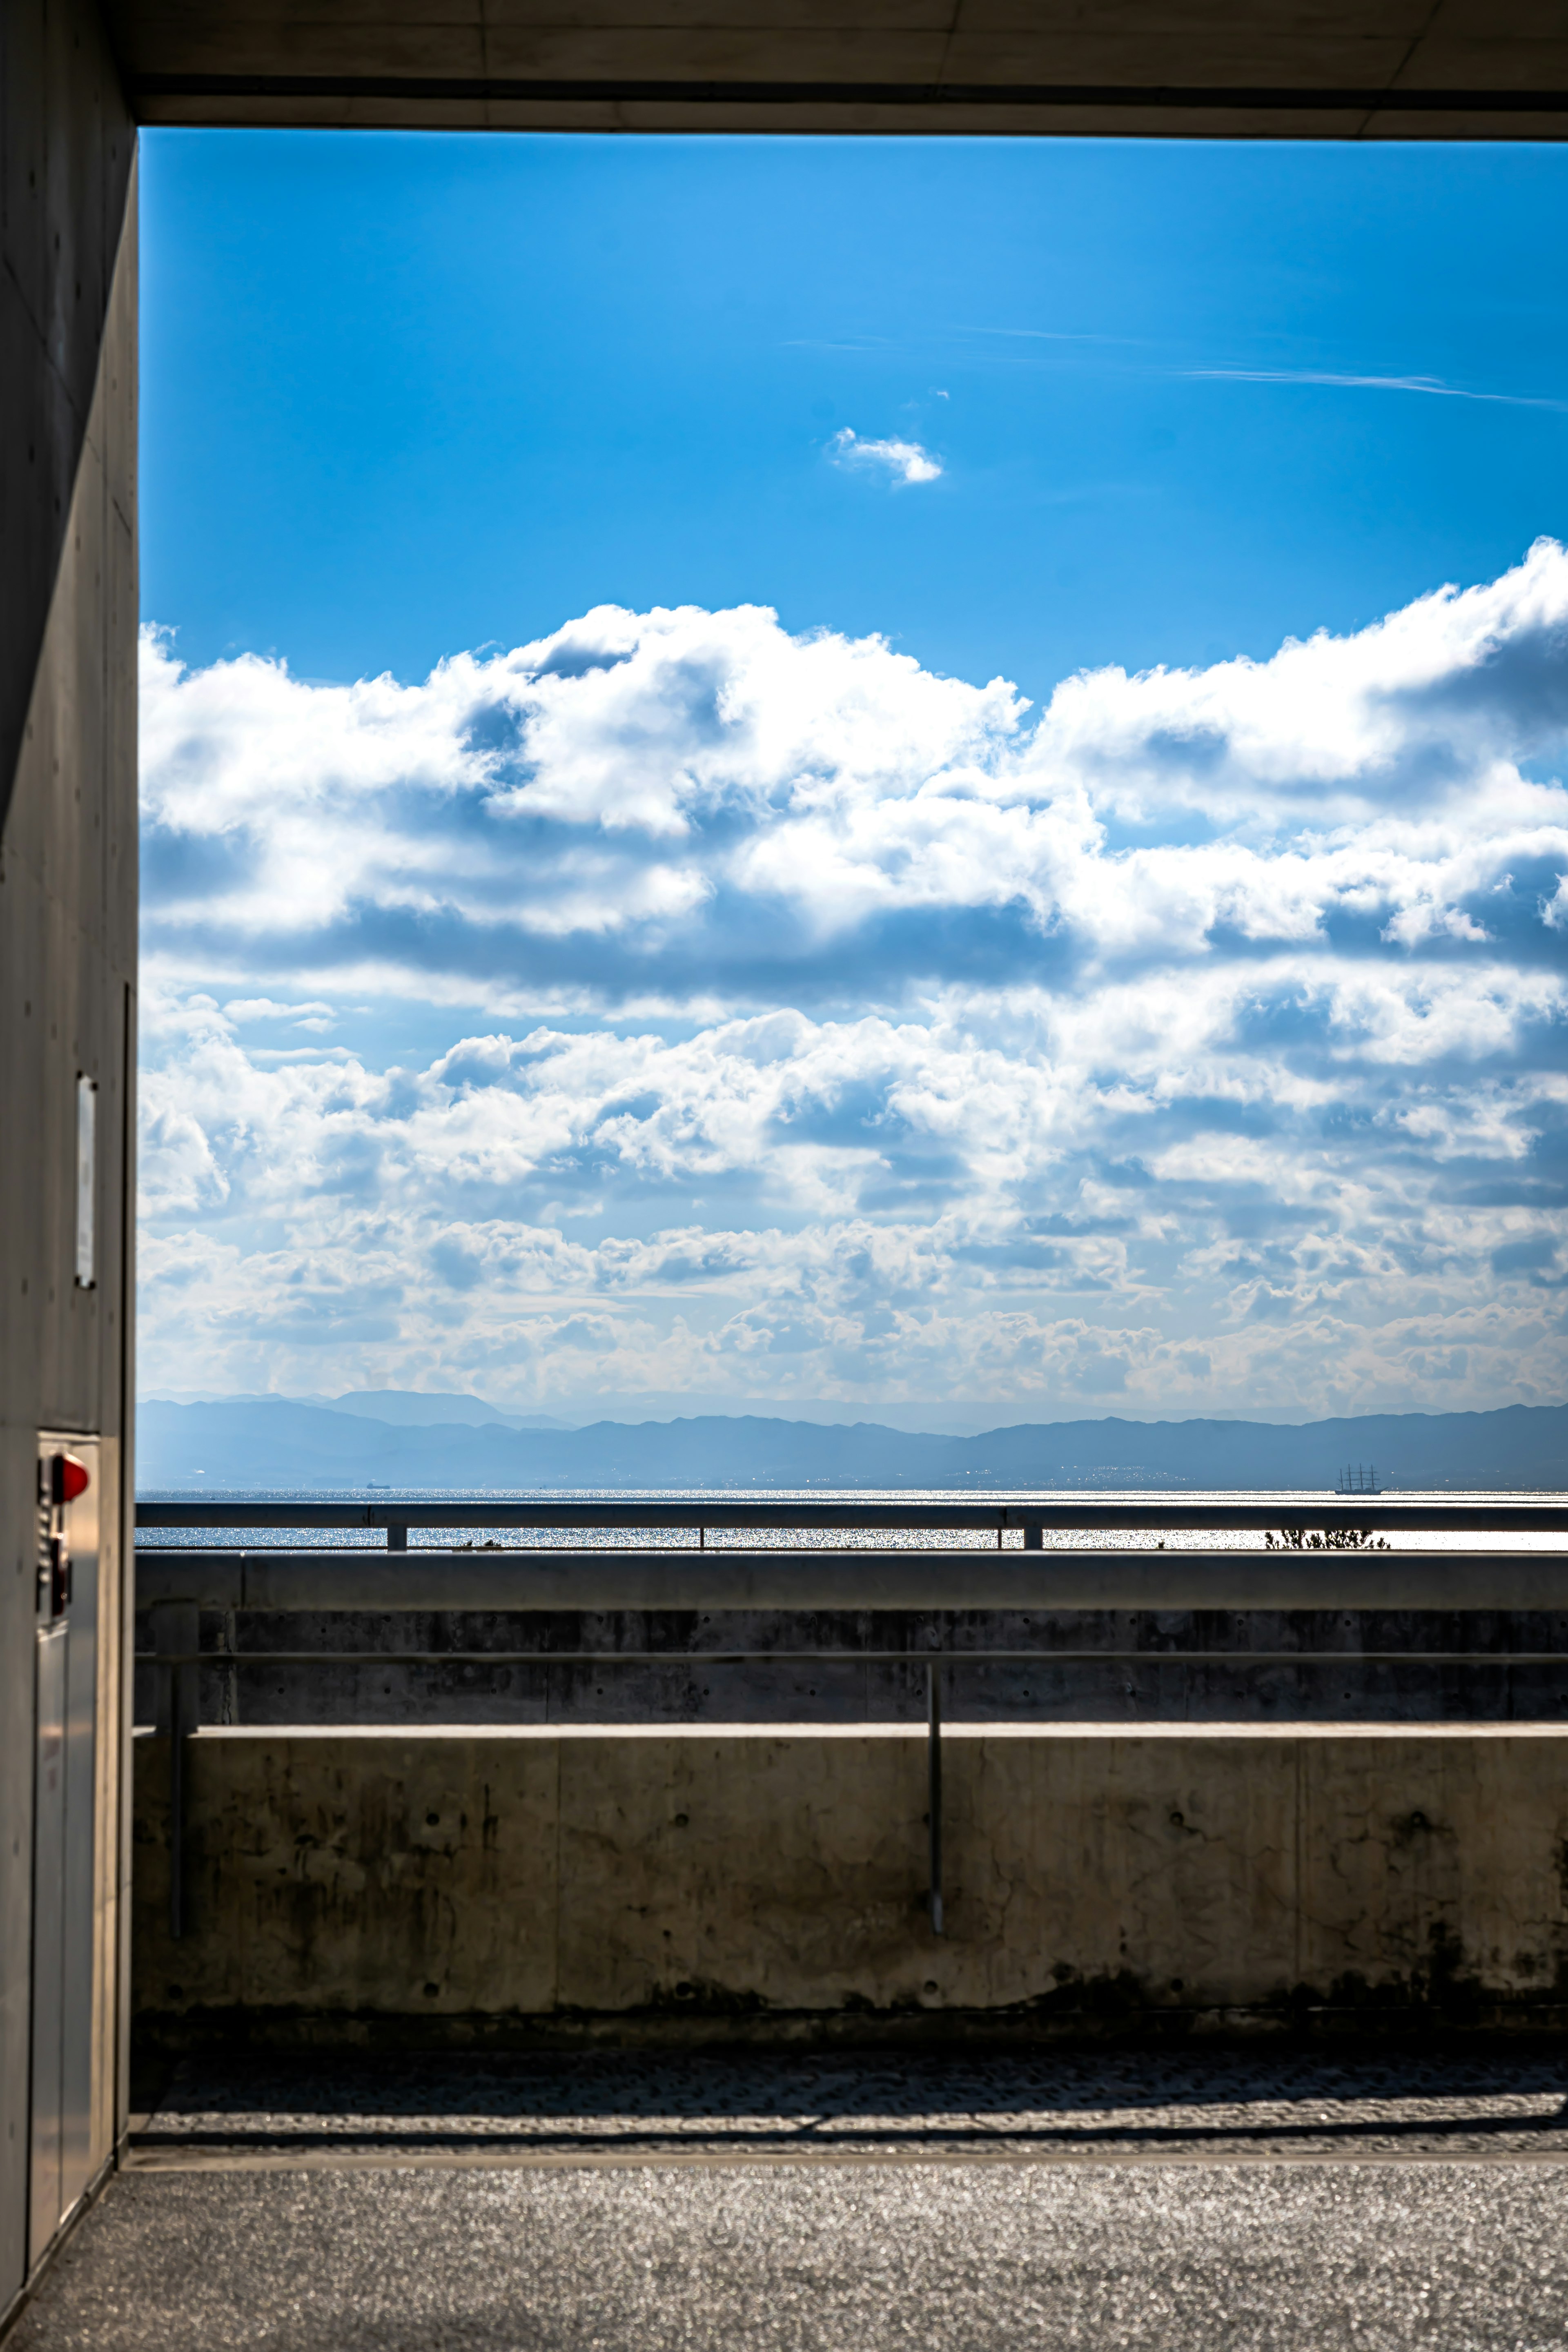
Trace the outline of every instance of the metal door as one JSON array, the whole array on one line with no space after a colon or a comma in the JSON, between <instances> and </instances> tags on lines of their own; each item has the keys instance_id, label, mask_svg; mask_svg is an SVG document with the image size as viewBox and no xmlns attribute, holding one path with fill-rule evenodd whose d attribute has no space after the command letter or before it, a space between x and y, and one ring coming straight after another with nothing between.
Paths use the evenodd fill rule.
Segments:
<instances>
[{"instance_id":1,"label":"metal door","mask_svg":"<svg viewBox=\"0 0 1568 2352\"><path fill-rule=\"evenodd\" d=\"M95 2167L92 2131L97 1975L100 1966L97 1771L100 1656L99 1441L72 1435L40 1438L37 1657L37 1730L35 1790L33 2000L29 2261L36 2262L91 2179Z\"/></svg>"}]
</instances>

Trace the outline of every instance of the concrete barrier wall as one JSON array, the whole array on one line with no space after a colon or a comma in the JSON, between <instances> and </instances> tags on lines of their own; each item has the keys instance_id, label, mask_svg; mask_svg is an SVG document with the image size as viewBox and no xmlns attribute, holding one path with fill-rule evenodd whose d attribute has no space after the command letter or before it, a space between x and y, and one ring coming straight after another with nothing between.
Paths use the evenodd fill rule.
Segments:
<instances>
[{"instance_id":1,"label":"concrete barrier wall","mask_svg":"<svg viewBox=\"0 0 1568 2352\"><path fill-rule=\"evenodd\" d=\"M903 1727L203 1731L186 1743L188 1931L173 1942L168 1921L168 1742L137 1738L135 2001L142 2032L174 2044L217 2032L323 2041L943 2032L1080 2032L1136 2025L1239 2027L1423 2018L1465 2025L1568 2023L1568 1736L1555 1727L1228 1727L955 1726L944 1738L947 1935L936 1938L927 1918L926 1741Z\"/></svg>"},{"instance_id":2,"label":"concrete barrier wall","mask_svg":"<svg viewBox=\"0 0 1568 2352\"><path fill-rule=\"evenodd\" d=\"M188 1612L188 1631L169 1633L174 1647L201 1646L204 1663L190 1673L200 1723L248 1727L621 1726L925 1723L930 1655L944 1653L944 1706L955 1722L1212 1723L1563 1722L1568 1717L1568 1609L1346 1607L1178 1608L1160 1605L1158 1591L1143 1607L1094 1610L1044 1606L906 1609L450 1611ZM137 1721L163 1718L167 1674L144 1658L137 1669ZM153 1651L160 1636L149 1609L139 1618L136 1648ZM247 1652L317 1653L308 1663L246 1656ZM1458 1561L1480 1583L1489 1562ZM1568 1559L1545 1563L1568 1580Z\"/></svg>"}]
</instances>

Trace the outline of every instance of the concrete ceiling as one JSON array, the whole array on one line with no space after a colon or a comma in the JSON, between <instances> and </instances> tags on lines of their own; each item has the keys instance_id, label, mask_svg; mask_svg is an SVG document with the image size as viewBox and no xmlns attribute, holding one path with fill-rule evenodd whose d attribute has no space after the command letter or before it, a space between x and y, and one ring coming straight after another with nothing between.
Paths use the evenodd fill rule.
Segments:
<instances>
[{"instance_id":1,"label":"concrete ceiling","mask_svg":"<svg viewBox=\"0 0 1568 2352\"><path fill-rule=\"evenodd\" d=\"M1568 0L110 0L109 18L134 108L145 122L542 129L1023 132L1239 137L1559 140L1568 129Z\"/></svg>"}]
</instances>

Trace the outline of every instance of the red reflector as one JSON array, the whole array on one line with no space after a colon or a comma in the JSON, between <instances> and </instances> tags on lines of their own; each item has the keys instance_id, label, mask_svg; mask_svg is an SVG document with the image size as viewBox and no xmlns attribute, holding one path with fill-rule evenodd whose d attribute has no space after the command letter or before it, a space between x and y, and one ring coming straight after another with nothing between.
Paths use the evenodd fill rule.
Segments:
<instances>
[{"instance_id":1,"label":"red reflector","mask_svg":"<svg viewBox=\"0 0 1568 2352\"><path fill-rule=\"evenodd\" d=\"M86 1492L90 1484L90 1475L86 1465L78 1458L63 1452L53 1456L52 1468L53 1500L58 1504L69 1504Z\"/></svg>"}]
</instances>

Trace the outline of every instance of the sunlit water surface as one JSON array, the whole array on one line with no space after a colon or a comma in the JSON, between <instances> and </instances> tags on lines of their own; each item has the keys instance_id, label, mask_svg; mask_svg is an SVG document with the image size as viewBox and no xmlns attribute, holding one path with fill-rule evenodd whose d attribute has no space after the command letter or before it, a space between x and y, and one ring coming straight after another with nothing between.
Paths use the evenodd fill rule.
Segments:
<instances>
[{"instance_id":1,"label":"sunlit water surface","mask_svg":"<svg viewBox=\"0 0 1568 2352\"><path fill-rule=\"evenodd\" d=\"M295 1506L302 1510L345 1506L390 1510L402 1503L422 1513L447 1500L465 1507L605 1503L619 1512L640 1500L664 1507L688 1499L708 1511L727 1498L743 1507L800 1505L905 1506L915 1515L928 1507L1086 1504L1147 1506L1165 1501L1184 1511L1210 1499L1220 1507L1259 1498L1233 1492L1053 1493L1045 1491L760 1489L685 1488L667 1490L488 1488L340 1489L162 1490L141 1496L142 1503ZM574 1528L409 1526L410 1549L586 1548L690 1549L700 1540L696 1521L690 1527ZM873 1528L748 1528L709 1525L707 1549L995 1550L995 1529ZM381 1528L145 1528L138 1546L331 1548L384 1548L386 1535ZM1265 1539L1258 1530L1046 1529L1044 1542L1049 1549L1203 1550L1258 1549ZM1558 1550L1568 1541L1568 1531L1513 1531L1503 1528L1482 1531L1388 1530L1388 1548L1404 1550ZM1390 1491L1380 1498L1391 1503L1481 1504L1499 1507L1535 1504L1568 1510L1568 1492L1421 1494ZM1338 1498L1321 1491L1277 1496L1279 1531L1291 1525L1291 1503L1318 1508ZM1004 1530L1001 1548L1022 1549L1023 1529ZM1345 1498L1345 1524L1356 1525L1355 1497Z\"/></svg>"}]
</instances>

